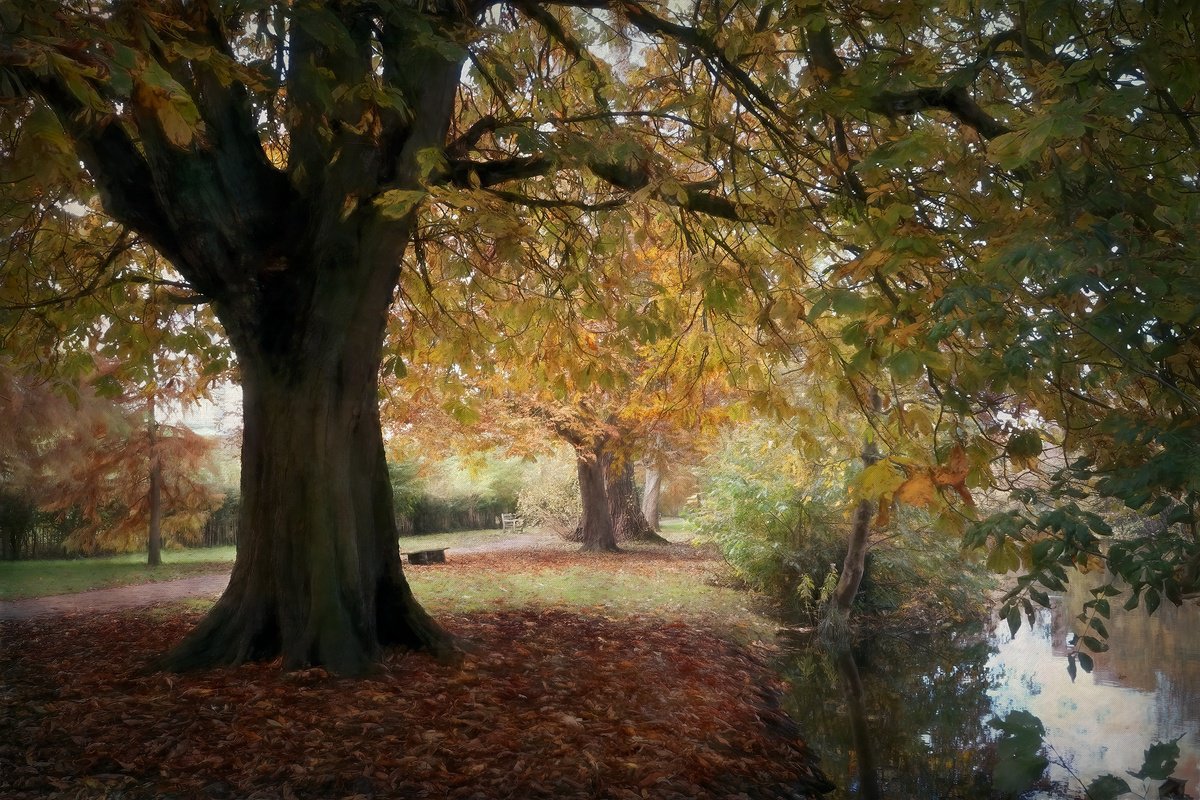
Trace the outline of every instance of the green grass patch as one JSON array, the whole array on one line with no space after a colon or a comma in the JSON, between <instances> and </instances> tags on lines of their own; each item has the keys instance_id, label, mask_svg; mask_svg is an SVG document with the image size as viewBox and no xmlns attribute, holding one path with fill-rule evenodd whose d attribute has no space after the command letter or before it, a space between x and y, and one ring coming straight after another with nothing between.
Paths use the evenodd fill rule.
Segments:
<instances>
[{"instance_id":1,"label":"green grass patch","mask_svg":"<svg viewBox=\"0 0 1200 800\"><path fill-rule=\"evenodd\" d=\"M145 553L57 560L40 560L0 562L0 601L73 593L97 589L171 580L228 569L234 560L236 549L232 546L170 550L162 552L163 564L153 569L147 565ZM429 549L476 546L511 537L512 531L480 530L405 537L400 538L400 549L404 552Z\"/></svg>"},{"instance_id":2,"label":"green grass patch","mask_svg":"<svg viewBox=\"0 0 1200 800\"><path fill-rule=\"evenodd\" d=\"M134 553L111 556L62 560L41 560L0 562L0 601L80 592L95 589L171 580L228 569L233 561L235 549L231 547L225 547L164 551L162 566L148 567L145 553Z\"/></svg>"},{"instance_id":3,"label":"green grass patch","mask_svg":"<svg viewBox=\"0 0 1200 800\"><path fill-rule=\"evenodd\" d=\"M537 607L562 609L614 618L638 615L652 615L712 629L741 642L769 639L777 626L752 608L755 599L748 593L710 584L698 571L661 571L647 573L622 569L619 563L586 563L553 570L516 570L490 571L482 565L476 570L450 570L406 568L405 572L416 597L432 614ZM611 562L638 557L634 554L602 558Z\"/></svg>"},{"instance_id":4,"label":"green grass patch","mask_svg":"<svg viewBox=\"0 0 1200 800\"><path fill-rule=\"evenodd\" d=\"M660 519L659 526L661 535L674 542L688 542L695 536L696 528L689 520L681 517L665 517Z\"/></svg>"}]
</instances>

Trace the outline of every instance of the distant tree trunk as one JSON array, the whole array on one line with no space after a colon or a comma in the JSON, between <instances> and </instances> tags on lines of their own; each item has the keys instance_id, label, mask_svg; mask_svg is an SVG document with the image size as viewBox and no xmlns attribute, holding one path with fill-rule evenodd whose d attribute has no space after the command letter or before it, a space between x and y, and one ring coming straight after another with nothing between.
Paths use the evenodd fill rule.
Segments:
<instances>
[{"instance_id":1,"label":"distant tree trunk","mask_svg":"<svg viewBox=\"0 0 1200 800\"><path fill-rule=\"evenodd\" d=\"M148 566L158 566L162 564L161 555L162 540L161 531L162 501L161 493L162 477L162 467L157 444L157 426L155 400L152 394L148 402L149 479L148 498L149 509Z\"/></svg>"},{"instance_id":2,"label":"distant tree trunk","mask_svg":"<svg viewBox=\"0 0 1200 800\"><path fill-rule=\"evenodd\" d=\"M654 466L647 464L645 472L645 481L642 502L642 514L652 529L656 531L661 530L660 519L661 472Z\"/></svg>"},{"instance_id":3,"label":"distant tree trunk","mask_svg":"<svg viewBox=\"0 0 1200 800\"><path fill-rule=\"evenodd\" d=\"M607 454L605 458L606 489L610 514L612 518L615 537L619 541L647 541L659 543L668 542L657 534L643 515L636 495L633 464L630 459Z\"/></svg>"},{"instance_id":4,"label":"distant tree trunk","mask_svg":"<svg viewBox=\"0 0 1200 800\"><path fill-rule=\"evenodd\" d=\"M854 513L851 532L847 551L840 576L831 601L833 609L840 614L848 615L856 596L864 574L866 557L869 549L870 522L874 512L873 503L867 500L863 500L858 503Z\"/></svg>"},{"instance_id":5,"label":"distant tree trunk","mask_svg":"<svg viewBox=\"0 0 1200 800\"><path fill-rule=\"evenodd\" d=\"M865 572L866 559L870 545L869 539L871 523L874 512L874 503L865 499L859 502L855 510L847 552L838 582L831 599L830 608L825 621L827 629L842 630L848 627L850 612ZM864 466L870 466L879 460L878 450L873 440L865 442L860 456ZM882 410L882 402L878 391L873 386L869 393L873 412L878 413Z\"/></svg>"},{"instance_id":6,"label":"distant tree trunk","mask_svg":"<svg viewBox=\"0 0 1200 800\"><path fill-rule=\"evenodd\" d=\"M582 542L582 551L609 552L620 552L616 538L606 490L603 441L590 447L576 445L576 458L582 506L582 516L575 536Z\"/></svg>"}]
</instances>

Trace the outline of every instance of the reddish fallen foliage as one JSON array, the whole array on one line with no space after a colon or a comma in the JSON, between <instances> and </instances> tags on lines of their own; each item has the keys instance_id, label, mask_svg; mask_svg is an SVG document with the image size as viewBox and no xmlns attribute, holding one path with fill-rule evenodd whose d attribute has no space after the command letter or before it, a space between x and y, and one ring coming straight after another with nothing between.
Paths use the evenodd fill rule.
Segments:
<instances>
[{"instance_id":1,"label":"reddish fallen foliage","mask_svg":"<svg viewBox=\"0 0 1200 800\"><path fill-rule=\"evenodd\" d=\"M556 611L526 611L445 617L445 624L480 647L459 667L440 665L423 654L390 653L378 674L367 679L337 679L318 669L287 673L270 663L185 675L137 674L142 664L178 639L197 619L193 616L104 615L0 624L0 796L7 798L331 798L793 798L814 795L823 782L791 722L775 709L770 674L736 648L702 631L649 618L616 621Z\"/></svg>"}]
</instances>

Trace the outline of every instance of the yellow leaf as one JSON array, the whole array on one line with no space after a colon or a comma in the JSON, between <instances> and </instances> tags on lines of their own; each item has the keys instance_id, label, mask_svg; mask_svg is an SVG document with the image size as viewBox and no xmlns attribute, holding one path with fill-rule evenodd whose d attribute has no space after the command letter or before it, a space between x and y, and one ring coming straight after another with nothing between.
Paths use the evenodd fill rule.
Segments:
<instances>
[{"instance_id":1,"label":"yellow leaf","mask_svg":"<svg viewBox=\"0 0 1200 800\"><path fill-rule=\"evenodd\" d=\"M905 480L896 491L895 496L898 501L912 506L927 507L932 504L937 496L937 490L933 478L928 472L922 471Z\"/></svg>"},{"instance_id":2,"label":"yellow leaf","mask_svg":"<svg viewBox=\"0 0 1200 800\"><path fill-rule=\"evenodd\" d=\"M892 462L885 459L865 468L858 478L856 484L856 493L859 497L873 500L888 497L905 482L904 474L896 469Z\"/></svg>"}]
</instances>

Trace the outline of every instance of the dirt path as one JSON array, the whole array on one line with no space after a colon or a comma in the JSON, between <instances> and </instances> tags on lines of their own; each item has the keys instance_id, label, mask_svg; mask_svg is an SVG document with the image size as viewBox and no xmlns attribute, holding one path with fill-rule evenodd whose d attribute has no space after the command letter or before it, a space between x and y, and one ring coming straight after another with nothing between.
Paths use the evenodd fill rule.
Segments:
<instances>
[{"instance_id":1,"label":"dirt path","mask_svg":"<svg viewBox=\"0 0 1200 800\"><path fill-rule=\"evenodd\" d=\"M176 580L139 584L67 594L0 602L0 620L14 620L82 613L102 612L140 607L194 597L218 597L229 581L229 572L225 571Z\"/></svg>"},{"instance_id":2,"label":"dirt path","mask_svg":"<svg viewBox=\"0 0 1200 800\"><path fill-rule=\"evenodd\" d=\"M0 620L15 620L135 608L196 597L218 597L227 585L229 574L228 570L176 580L146 583L74 593L0 602ZM559 545L573 548L578 546L564 543L552 534L538 532L516 534L506 539L463 547L451 547L446 550L451 557L456 553L476 553L507 550L552 548Z\"/></svg>"}]
</instances>

